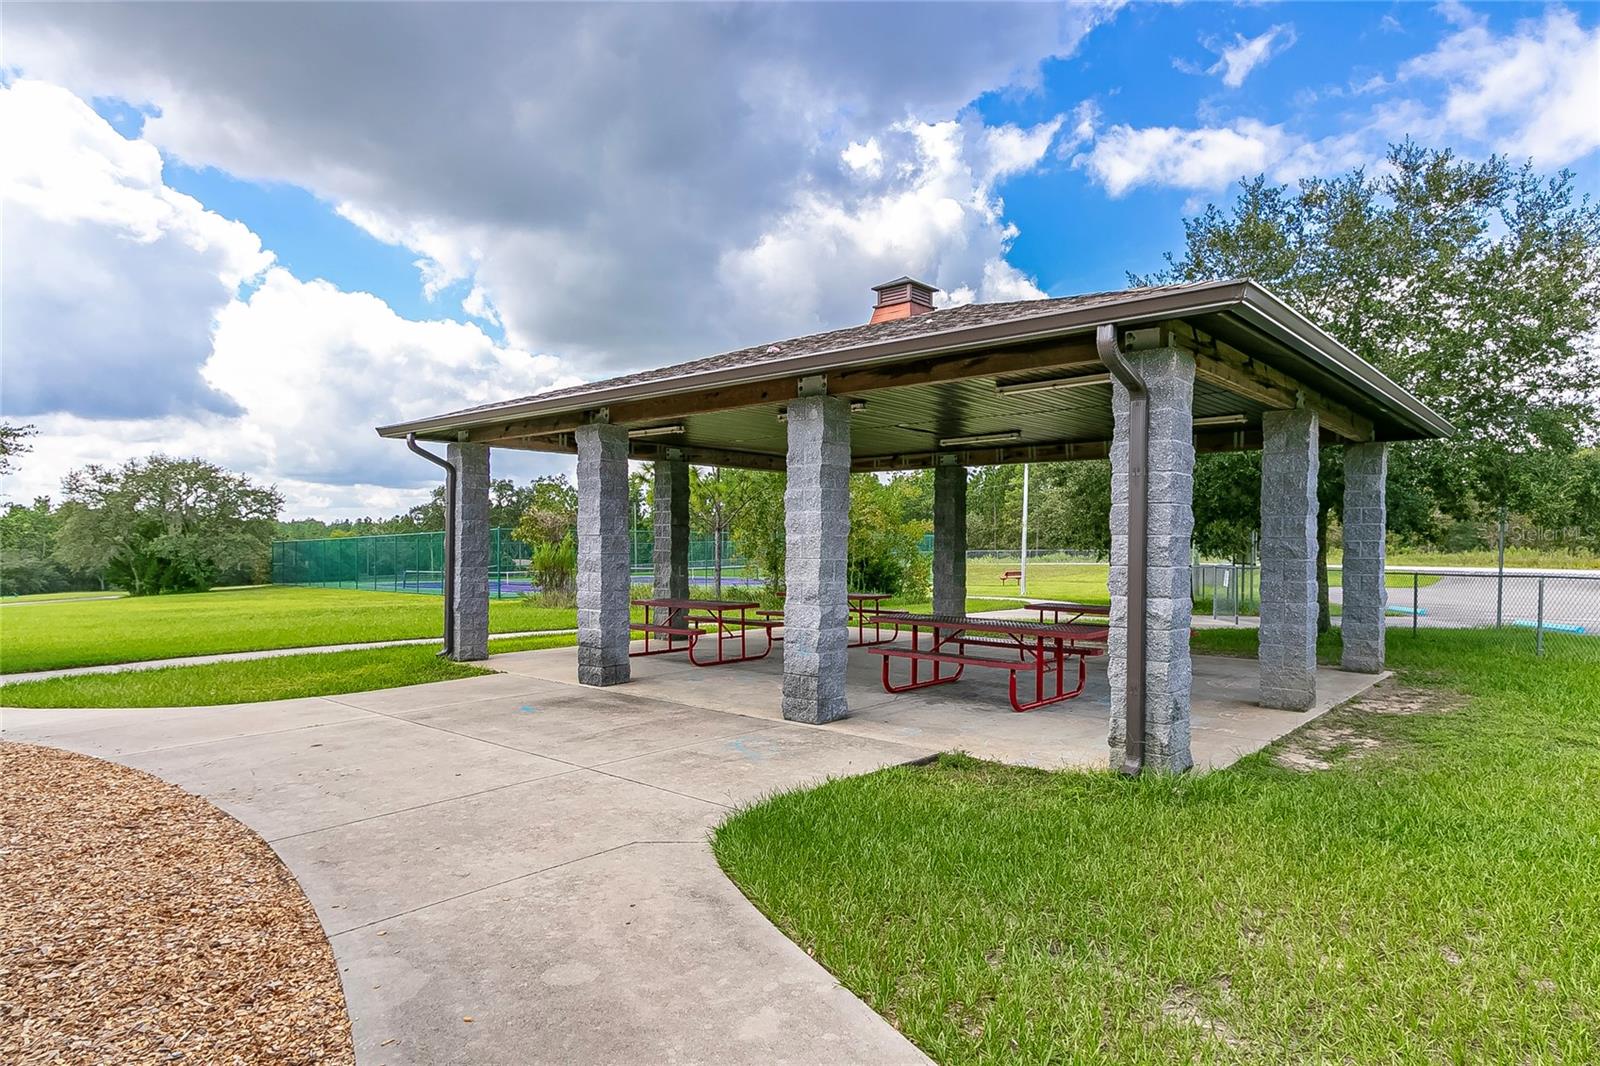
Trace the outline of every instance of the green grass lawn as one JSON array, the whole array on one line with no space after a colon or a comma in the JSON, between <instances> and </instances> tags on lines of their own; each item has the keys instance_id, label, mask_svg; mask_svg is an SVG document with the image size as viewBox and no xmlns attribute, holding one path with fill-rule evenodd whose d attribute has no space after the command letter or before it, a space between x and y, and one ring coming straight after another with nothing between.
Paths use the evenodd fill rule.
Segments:
<instances>
[{"instance_id":1,"label":"green grass lawn","mask_svg":"<svg viewBox=\"0 0 1600 1066\"><path fill-rule=\"evenodd\" d=\"M268 586L247 589L57 604L48 607L0 609L0 674L227 652L436 636L442 631L442 607L440 597L402 593ZM506 632L568 628L575 626L574 610L541 608L510 599L490 601L491 631Z\"/></svg>"},{"instance_id":2,"label":"green grass lawn","mask_svg":"<svg viewBox=\"0 0 1600 1066\"><path fill-rule=\"evenodd\" d=\"M480 667L441 659L433 646L403 646L338 652L298 654L264 659L86 675L0 685L0 707L117 708L207 706L360 692L475 676L490 672ZM490 652L495 653L572 645L576 638L570 634L539 637L503 638L490 641Z\"/></svg>"},{"instance_id":3,"label":"green grass lawn","mask_svg":"<svg viewBox=\"0 0 1600 1066\"><path fill-rule=\"evenodd\" d=\"M1506 653L1495 634L1426 632L1389 641L1397 685L1445 694L1420 713L1377 713L1358 704L1317 721L1328 769L1304 773L1277 765L1272 748L1218 773L1125 780L1108 773L1034 772L952 756L777 797L737 815L714 835L719 861L758 908L939 1062L1592 1062L1600 1059L1600 673L1589 658ZM1255 632L1198 633L1197 650L1247 651ZM1322 651L1337 655L1337 633Z\"/></svg>"}]
</instances>

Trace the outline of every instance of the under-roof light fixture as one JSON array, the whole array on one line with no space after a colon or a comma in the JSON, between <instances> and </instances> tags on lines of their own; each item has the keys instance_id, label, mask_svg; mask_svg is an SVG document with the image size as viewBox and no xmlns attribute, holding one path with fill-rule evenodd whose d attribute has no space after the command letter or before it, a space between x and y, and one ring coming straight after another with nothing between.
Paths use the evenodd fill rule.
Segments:
<instances>
[{"instance_id":1,"label":"under-roof light fixture","mask_svg":"<svg viewBox=\"0 0 1600 1066\"><path fill-rule=\"evenodd\" d=\"M1232 426L1245 424L1248 420L1244 414L1229 414L1222 415L1193 418L1193 426L1198 428Z\"/></svg>"},{"instance_id":2,"label":"under-roof light fixture","mask_svg":"<svg viewBox=\"0 0 1600 1066\"><path fill-rule=\"evenodd\" d=\"M1022 435L1020 430L1010 430L991 433L942 438L938 440L939 447L953 447L1008 443L1020 440Z\"/></svg>"},{"instance_id":3,"label":"under-roof light fixture","mask_svg":"<svg viewBox=\"0 0 1600 1066\"><path fill-rule=\"evenodd\" d=\"M628 433L629 439L636 439L683 434L686 428L682 423L672 424L631 429Z\"/></svg>"},{"instance_id":4,"label":"under-roof light fixture","mask_svg":"<svg viewBox=\"0 0 1600 1066\"><path fill-rule=\"evenodd\" d=\"M1006 395L1067 389L1108 384L1110 380L1109 372L1076 376L1004 383L997 383L996 390L1000 395Z\"/></svg>"}]
</instances>

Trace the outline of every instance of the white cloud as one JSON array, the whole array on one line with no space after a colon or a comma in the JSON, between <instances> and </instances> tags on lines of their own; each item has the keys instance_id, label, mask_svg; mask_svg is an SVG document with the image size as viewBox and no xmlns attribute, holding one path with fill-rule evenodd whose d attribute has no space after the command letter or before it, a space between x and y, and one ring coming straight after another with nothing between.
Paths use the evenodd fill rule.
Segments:
<instances>
[{"instance_id":1,"label":"white cloud","mask_svg":"<svg viewBox=\"0 0 1600 1066\"><path fill-rule=\"evenodd\" d=\"M77 98L58 88L21 81L0 90L0 134L10 149L0 161L0 189L5 193L5 380L0 406L8 418L35 423L39 434L4 488L13 499L55 494L65 472L89 462L112 463L154 452L201 456L284 488L291 513L356 514L400 511L424 492L434 473L398 444L375 436L375 425L540 390L574 380L555 358L496 343L475 324L406 321L375 295L342 291L324 281L304 281L277 266L248 227L221 218L164 184L159 154L149 143L124 138ZM511 468L530 464L508 457Z\"/></svg>"},{"instance_id":2,"label":"white cloud","mask_svg":"<svg viewBox=\"0 0 1600 1066\"><path fill-rule=\"evenodd\" d=\"M557 360L496 345L478 326L445 320L420 323L399 317L385 302L369 294L344 292L324 281L302 281L275 267L247 300L232 302L218 318L212 355L202 370L207 382L239 404L245 422L263 431L267 464L276 476L333 484L364 480L390 484L416 474L411 456L374 434L372 427L533 392L564 379Z\"/></svg>"},{"instance_id":3,"label":"white cloud","mask_svg":"<svg viewBox=\"0 0 1600 1066\"><path fill-rule=\"evenodd\" d=\"M1232 44L1207 45L1220 56L1218 61L1206 70L1208 74L1220 75L1224 85L1230 88L1239 88L1252 71L1275 55L1279 54L1294 44L1297 38L1292 25L1281 23L1254 37L1249 38L1237 33Z\"/></svg>"},{"instance_id":4,"label":"white cloud","mask_svg":"<svg viewBox=\"0 0 1600 1066\"><path fill-rule=\"evenodd\" d=\"M869 192L899 177L871 150L909 117L948 120L985 91L1033 83L1042 60L1071 53L1084 34L1116 6L1106 5L925 5L912 17L896 6L337 5L56 8L7 11L7 62L80 91L154 106L143 136L193 166L216 166L240 178L288 181L309 189L370 233L415 252L427 294L465 283L475 307L495 310L511 345L560 354L597 373L687 357L769 336L792 318L782 305L744 302L718 286L729 249L749 248L780 228L805 198L843 202L859 182ZM844 274L821 280L830 307L861 300ZM935 228L910 242L966 236L927 211L914 216ZM954 284L983 285L983 256ZM988 162L1007 166L998 145Z\"/></svg>"},{"instance_id":5,"label":"white cloud","mask_svg":"<svg viewBox=\"0 0 1600 1066\"><path fill-rule=\"evenodd\" d=\"M1455 28L1431 50L1402 64L1392 79L1376 74L1352 91L1378 100L1337 132L1316 136L1249 117L1191 127L1114 125L1096 134L1091 114L1085 149L1073 156L1073 166L1084 169L1114 197L1144 185L1213 193L1239 178L1264 173L1279 182L1360 165L1380 165L1388 144L1410 137L1430 145L1532 158L1542 168L1562 167L1600 148L1600 123L1595 117L1600 98L1600 28L1585 31L1571 10L1551 7L1540 19L1521 22L1508 34L1496 35L1486 20L1458 3L1437 9ZM1233 69L1220 64L1225 80Z\"/></svg>"},{"instance_id":6,"label":"white cloud","mask_svg":"<svg viewBox=\"0 0 1600 1066\"><path fill-rule=\"evenodd\" d=\"M1212 190L1241 178L1271 169L1304 142L1277 126L1246 118L1228 127L1204 127L1200 128L1111 126L1097 137L1091 150L1075 156L1073 165L1087 170L1114 198L1145 184L1192 190Z\"/></svg>"},{"instance_id":7,"label":"white cloud","mask_svg":"<svg viewBox=\"0 0 1600 1066\"><path fill-rule=\"evenodd\" d=\"M111 416L154 416L198 410L227 411L231 405L202 381L197 370L208 354L211 321L246 281L260 274L274 259L251 230L205 209L199 202L164 185L160 154L148 143L124 139L77 97L59 88L28 79L0 87L0 193L6 219L0 243L6 311L0 318L0 347L4 348L5 378L0 404L7 414L25 416L64 410Z\"/></svg>"},{"instance_id":8,"label":"white cloud","mask_svg":"<svg viewBox=\"0 0 1600 1066\"><path fill-rule=\"evenodd\" d=\"M721 268L722 285L739 304L762 308L792 334L868 318L870 286L906 272L947 289L944 302L1040 298L1044 293L1004 259L1017 230L1005 221L995 184L1006 176L1031 169L1049 156L1052 139L1063 122L1059 118L1035 127L991 127L953 122L900 122L878 140L881 179L865 191L856 188L848 198L811 188L798 195L789 209L750 244L725 254Z\"/></svg>"},{"instance_id":9,"label":"white cloud","mask_svg":"<svg viewBox=\"0 0 1600 1066\"><path fill-rule=\"evenodd\" d=\"M876 138L870 137L864 142L851 142L841 153L841 160L853 171L859 172L866 178L876 178L882 175L882 153Z\"/></svg>"},{"instance_id":10,"label":"white cloud","mask_svg":"<svg viewBox=\"0 0 1600 1066\"><path fill-rule=\"evenodd\" d=\"M1443 135L1464 137L1518 157L1532 156L1542 166L1562 166L1600 147L1600 27L1585 31L1571 10L1551 7L1540 20L1525 20L1506 36L1496 36L1485 21L1460 8L1452 14L1458 30L1444 38L1435 49L1401 66L1401 81L1439 81L1445 83L1445 98L1433 121Z\"/></svg>"}]
</instances>

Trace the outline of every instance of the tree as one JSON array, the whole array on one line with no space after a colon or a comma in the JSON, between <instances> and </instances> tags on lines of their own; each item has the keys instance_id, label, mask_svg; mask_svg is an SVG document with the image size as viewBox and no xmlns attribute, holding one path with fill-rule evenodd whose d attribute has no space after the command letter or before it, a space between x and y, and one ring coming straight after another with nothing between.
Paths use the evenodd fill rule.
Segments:
<instances>
[{"instance_id":1,"label":"tree","mask_svg":"<svg viewBox=\"0 0 1600 1066\"><path fill-rule=\"evenodd\" d=\"M720 598L722 594L723 566L723 543L744 514L753 507L763 486L752 477L753 471L715 468L707 475L698 468L690 467L690 512L691 526L713 537L714 596Z\"/></svg>"},{"instance_id":2,"label":"tree","mask_svg":"<svg viewBox=\"0 0 1600 1066\"><path fill-rule=\"evenodd\" d=\"M558 544L571 536L575 541L578 503L576 490L564 475L546 475L538 478L518 495L524 508L515 521L513 537L531 547L548 544Z\"/></svg>"},{"instance_id":3,"label":"tree","mask_svg":"<svg viewBox=\"0 0 1600 1066\"><path fill-rule=\"evenodd\" d=\"M854 474L850 480L850 528L848 542L849 586L854 591L886 593L908 599L926 598L932 580L929 567L920 550L922 540L933 527L919 478L929 478L930 484L926 494L931 500L931 478L926 474L898 475L885 479L873 474Z\"/></svg>"},{"instance_id":4,"label":"tree","mask_svg":"<svg viewBox=\"0 0 1600 1066\"><path fill-rule=\"evenodd\" d=\"M1395 488L1428 489L1430 510L1461 518L1532 505L1551 475L1550 453L1569 454L1600 432L1593 419L1600 390L1600 359L1592 340L1600 315L1600 207L1574 194L1569 171L1542 178L1529 163L1517 169L1497 155L1477 164L1406 142L1389 149L1386 170L1374 176L1359 168L1331 178L1306 179L1295 190L1257 178L1241 183L1239 195L1227 211L1212 204L1185 223L1185 249L1150 277L1129 276L1137 285L1248 276L1274 290L1361 356L1425 400L1459 428L1455 439L1392 451L1390 500L1401 499ZM1338 509L1339 453L1328 448L1321 472L1318 531ZM1206 456L1196 477L1238 478L1231 495L1247 489L1251 469ZM1414 511L1403 517L1412 530L1427 526ZM1323 600L1327 585L1325 565L1319 568ZM1211 536L1197 525L1197 540Z\"/></svg>"},{"instance_id":5,"label":"tree","mask_svg":"<svg viewBox=\"0 0 1600 1066\"><path fill-rule=\"evenodd\" d=\"M266 558L282 497L275 488L258 486L246 477L230 473L202 459L176 459L159 455L113 467L92 465L70 473L64 481L63 521L57 536L57 556L70 565L101 572L109 582L138 595L209 588L221 575L248 580Z\"/></svg>"},{"instance_id":6,"label":"tree","mask_svg":"<svg viewBox=\"0 0 1600 1066\"><path fill-rule=\"evenodd\" d=\"M787 476L778 472L730 470L724 474L744 479L746 483L742 491L745 504L730 522L731 541L757 572L766 577L769 589L775 591L783 585L786 550L786 521L784 498Z\"/></svg>"},{"instance_id":7,"label":"tree","mask_svg":"<svg viewBox=\"0 0 1600 1066\"><path fill-rule=\"evenodd\" d=\"M928 594L929 568L920 551L921 541L931 528L932 474L928 470L885 477L869 474L851 475L850 532L847 548L850 588L859 591L881 591L916 599ZM785 474L731 469L722 471L724 490L737 497L740 506L729 527L732 541L775 590L783 579L786 553Z\"/></svg>"},{"instance_id":8,"label":"tree","mask_svg":"<svg viewBox=\"0 0 1600 1066\"><path fill-rule=\"evenodd\" d=\"M31 450L31 446L26 439L36 434L35 427L29 424L0 423L0 475L11 474L15 469L16 457Z\"/></svg>"},{"instance_id":9,"label":"tree","mask_svg":"<svg viewBox=\"0 0 1600 1066\"><path fill-rule=\"evenodd\" d=\"M31 505L8 504L0 516L0 594L11 595L56 592L74 589L99 588L104 585L95 573L69 567L59 559L56 550L57 534L63 522L62 510L53 506L49 497L36 497Z\"/></svg>"}]
</instances>

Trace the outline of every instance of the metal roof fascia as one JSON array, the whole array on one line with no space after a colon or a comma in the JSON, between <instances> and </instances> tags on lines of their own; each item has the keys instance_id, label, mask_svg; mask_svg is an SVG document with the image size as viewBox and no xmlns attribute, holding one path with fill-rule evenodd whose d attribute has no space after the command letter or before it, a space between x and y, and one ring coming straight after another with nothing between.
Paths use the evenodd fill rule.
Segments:
<instances>
[{"instance_id":1,"label":"metal roof fascia","mask_svg":"<svg viewBox=\"0 0 1600 1066\"><path fill-rule=\"evenodd\" d=\"M1259 328L1286 341L1291 348L1308 354L1317 366L1368 391L1378 393L1390 404L1395 415L1417 427L1446 438L1455 434L1454 426L1375 367L1294 310L1268 290L1254 283L1245 285L1242 318Z\"/></svg>"}]
</instances>

